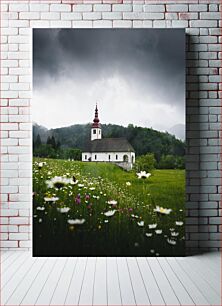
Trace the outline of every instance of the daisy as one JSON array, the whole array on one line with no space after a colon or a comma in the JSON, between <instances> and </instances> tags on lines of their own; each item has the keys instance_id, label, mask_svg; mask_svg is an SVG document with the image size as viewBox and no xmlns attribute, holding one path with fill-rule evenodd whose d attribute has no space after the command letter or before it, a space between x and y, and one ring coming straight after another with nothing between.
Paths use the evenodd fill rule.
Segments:
<instances>
[{"instance_id":1,"label":"daisy","mask_svg":"<svg viewBox=\"0 0 222 306\"><path fill-rule=\"evenodd\" d=\"M116 211L117 210L111 210L104 213L105 216L110 217L114 215Z\"/></svg>"},{"instance_id":2,"label":"daisy","mask_svg":"<svg viewBox=\"0 0 222 306\"><path fill-rule=\"evenodd\" d=\"M174 240L172 240L168 238L167 241L168 243L172 245L176 245L176 241Z\"/></svg>"},{"instance_id":3,"label":"daisy","mask_svg":"<svg viewBox=\"0 0 222 306\"><path fill-rule=\"evenodd\" d=\"M143 178L146 179L144 178L149 178L151 175L151 173L146 173L146 171L141 171L138 173L136 173L139 179Z\"/></svg>"},{"instance_id":4,"label":"daisy","mask_svg":"<svg viewBox=\"0 0 222 306\"><path fill-rule=\"evenodd\" d=\"M178 226L182 226L183 224L183 222L181 221L177 221L174 223Z\"/></svg>"},{"instance_id":5,"label":"daisy","mask_svg":"<svg viewBox=\"0 0 222 306\"><path fill-rule=\"evenodd\" d=\"M157 224L150 224L148 225L149 229L155 229L157 226Z\"/></svg>"},{"instance_id":6,"label":"daisy","mask_svg":"<svg viewBox=\"0 0 222 306\"><path fill-rule=\"evenodd\" d=\"M155 230L156 234L162 234L162 230L160 228L159 230Z\"/></svg>"},{"instance_id":7,"label":"daisy","mask_svg":"<svg viewBox=\"0 0 222 306\"><path fill-rule=\"evenodd\" d=\"M44 197L44 201L49 202L55 202L60 199L57 197Z\"/></svg>"},{"instance_id":8,"label":"daisy","mask_svg":"<svg viewBox=\"0 0 222 306\"><path fill-rule=\"evenodd\" d=\"M45 210L45 207L37 207L36 210L40 210L41 211Z\"/></svg>"},{"instance_id":9,"label":"daisy","mask_svg":"<svg viewBox=\"0 0 222 306\"><path fill-rule=\"evenodd\" d=\"M171 232L171 236L174 237L176 237L180 234L177 232Z\"/></svg>"},{"instance_id":10,"label":"daisy","mask_svg":"<svg viewBox=\"0 0 222 306\"><path fill-rule=\"evenodd\" d=\"M128 182L126 182L126 186L131 186L131 184L128 180Z\"/></svg>"},{"instance_id":11,"label":"daisy","mask_svg":"<svg viewBox=\"0 0 222 306\"><path fill-rule=\"evenodd\" d=\"M143 227L144 225L144 221L139 221L141 222L137 222L138 226L139 226Z\"/></svg>"},{"instance_id":12,"label":"daisy","mask_svg":"<svg viewBox=\"0 0 222 306\"><path fill-rule=\"evenodd\" d=\"M67 207L62 207L64 208L57 208L57 210L61 213L66 213L71 209Z\"/></svg>"},{"instance_id":13,"label":"daisy","mask_svg":"<svg viewBox=\"0 0 222 306\"><path fill-rule=\"evenodd\" d=\"M85 223L85 219L70 219L66 221L71 225L83 225L81 224Z\"/></svg>"},{"instance_id":14,"label":"daisy","mask_svg":"<svg viewBox=\"0 0 222 306\"><path fill-rule=\"evenodd\" d=\"M148 237L151 237L152 235L152 233L146 233L144 234Z\"/></svg>"},{"instance_id":15,"label":"daisy","mask_svg":"<svg viewBox=\"0 0 222 306\"><path fill-rule=\"evenodd\" d=\"M109 206L110 205L115 205L113 206L117 205L117 201L115 200L112 200L108 201Z\"/></svg>"},{"instance_id":16,"label":"daisy","mask_svg":"<svg viewBox=\"0 0 222 306\"><path fill-rule=\"evenodd\" d=\"M171 209L164 208L162 207L156 206L156 208L154 210L155 212L166 215L171 214L169 213L173 210Z\"/></svg>"}]
</instances>

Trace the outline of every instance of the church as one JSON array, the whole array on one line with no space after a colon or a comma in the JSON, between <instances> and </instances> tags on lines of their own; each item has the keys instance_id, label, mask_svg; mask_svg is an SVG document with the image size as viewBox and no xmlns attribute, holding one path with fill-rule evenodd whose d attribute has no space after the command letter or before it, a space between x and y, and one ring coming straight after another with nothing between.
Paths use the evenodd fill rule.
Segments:
<instances>
[{"instance_id":1,"label":"church","mask_svg":"<svg viewBox=\"0 0 222 306\"><path fill-rule=\"evenodd\" d=\"M93 161L94 162L109 162L114 163L123 168L127 170L131 170L135 161L135 152L133 148L126 138L102 138L102 129L98 115L98 109L96 104L95 117L92 124L91 129L91 139L87 144L85 149L82 153L82 161L87 162Z\"/></svg>"}]
</instances>

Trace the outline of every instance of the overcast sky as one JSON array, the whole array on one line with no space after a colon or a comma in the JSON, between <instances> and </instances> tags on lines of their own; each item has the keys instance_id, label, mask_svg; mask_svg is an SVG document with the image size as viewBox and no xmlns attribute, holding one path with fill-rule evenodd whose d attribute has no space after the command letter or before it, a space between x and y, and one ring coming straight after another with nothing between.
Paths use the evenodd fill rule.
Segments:
<instances>
[{"instance_id":1,"label":"overcast sky","mask_svg":"<svg viewBox=\"0 0 222 306\"><path fill-rule=\"evenodd\" d=\"M80 123L87 123L93 120L96 101L98 103L100 123L114 123L126 126L130 123L140 126L149 127L159 130L166 130L172 132L172 127L177 126L174 130L181 129L181 125L185 123L185 34L183 29L40 29L34 29L33 49L34 89L32 115L33 121L48 128L60 127Z\"/></svg>"}]
</instances>

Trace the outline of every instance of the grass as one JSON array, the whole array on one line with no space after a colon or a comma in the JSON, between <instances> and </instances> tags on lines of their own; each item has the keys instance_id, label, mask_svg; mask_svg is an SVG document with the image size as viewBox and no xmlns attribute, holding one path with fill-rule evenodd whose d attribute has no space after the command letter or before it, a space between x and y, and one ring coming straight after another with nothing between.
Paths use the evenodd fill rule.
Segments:
<instances>
[{"instance_id":1,"label":"grass","mask_svg":"<svg viewBox=\"0 0 222 306\"><path fill-rule=\"evenodd\" d=\"M176 256L184 255L184 226L177 225L176 221L184 222L185 186L185 172L181 170L154 170L148 179L138 179L134 172L127 172L110 163L88 163L48 159L34 159L33 170L33 247L35 256ZM58 188L47 186L46 182L56 176L63 176L74 183ZM163 215L153 211L158 206L172 209L169 215ZM77 219L82 220L83 224L69 224ZM115 210L114 215L106 216L106 212ZM157 224L156 229L149 229L150 224ZM118 201L115 206L108 203L112 200ZM57 197L56 201L46 201L52 197ZM61 209L68 207L69 211L62 213ZM42 168L38 166L40 162L45 162ZM155 230L163 230L159 235ZM73 182L73 176L78 182ZM173 241L174 244L168 243Z\"/></svg>"}]
</instances>

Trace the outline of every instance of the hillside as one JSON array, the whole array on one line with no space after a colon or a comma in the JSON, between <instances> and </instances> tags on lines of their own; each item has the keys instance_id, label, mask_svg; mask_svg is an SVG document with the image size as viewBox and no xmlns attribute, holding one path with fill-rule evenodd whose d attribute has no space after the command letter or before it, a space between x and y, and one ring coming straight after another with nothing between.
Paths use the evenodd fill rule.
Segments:
<instances>
[{"instance_id":1,"label":"hillside","mask_svg":"<svg viewBox=\"0 0 222 306\"><path fill-rule=\"evenodd\" d=\"M157 160L159 160L162 155L166 155L170 154L180 156L184 156L185 152L185 143L174 136L168 133L161 132L148 128L139 127L129 124L127 128L119 125L109 124L103 124L102 127L103 138L112 137L124 137L128 139L128 140L134 148L137 156L150 152L154 153ZM91 124L77 124L67 127L58 128L49 130L39 125L35 124L33 126L33 141L35 142L38 134L41 138L42 143L46 143L48 137L54 136L56 141L60 143L62 148L79 148L80 150L84 150L84 146L86 142L90 136L90 132Z\"/></svg>"}]
</instances>

